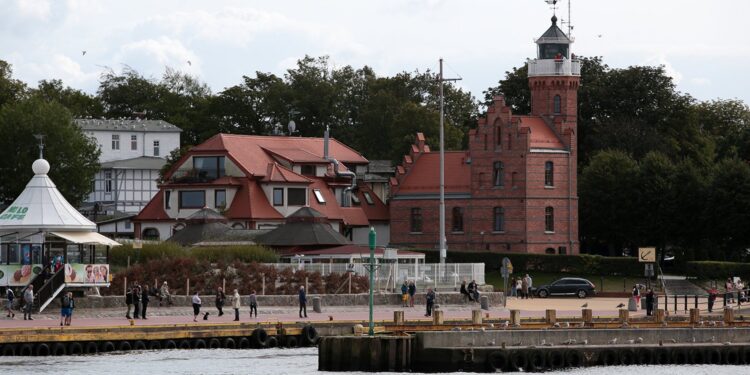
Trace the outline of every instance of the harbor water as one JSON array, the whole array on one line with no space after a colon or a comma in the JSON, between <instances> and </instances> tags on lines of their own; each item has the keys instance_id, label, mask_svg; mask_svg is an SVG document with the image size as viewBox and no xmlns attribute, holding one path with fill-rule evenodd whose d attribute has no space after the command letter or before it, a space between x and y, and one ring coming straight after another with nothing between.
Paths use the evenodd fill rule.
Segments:
<instances>
[{"instance_id":1,"label":"harbor water","mask_svg":"<svg viewBox=\"0 0 750 375\"><path fill-rule=\"evenodd\" d=\"M133 351L125 353L113 353L88 356L47 357L0 357L0 373L17 375L46 373L55 374L100 375L108 373L129 374L259 374L282 375L333 374L367 374L365 373L327 373L317 371L317 348L275 349L262 350L185 350ZM572 369L556 372L554 374L588 375L627 375L638 374L661 375L721 375L750 374L750 366L684 365L686 366L640 366Z\"/></svg>"}]
</instances>

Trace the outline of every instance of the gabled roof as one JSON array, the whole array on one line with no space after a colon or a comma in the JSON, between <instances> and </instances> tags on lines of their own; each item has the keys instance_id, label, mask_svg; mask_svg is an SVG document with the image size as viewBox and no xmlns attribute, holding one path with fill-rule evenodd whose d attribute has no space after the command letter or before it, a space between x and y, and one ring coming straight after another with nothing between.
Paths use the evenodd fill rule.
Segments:
<instances>
[{"instance_id":1,"label":"gabled roof","mask_svg":"<svg viewBox=\"0 0 750 375\"><path fill-rule=\"evenodd\" d=\"M268 164L267 171L262 181L265 182L296 183L309 183L312 181L310 179L298 174L275 162L273 162Z\"/></svg>"},{"instance_id":2,"label":"gabled roof","mask_svg":"<svg viewBox=\"0 0 750 375\"><path fill-rule=\"evenodd\" d=\"M184 246L190 246L203 241L211 239L219 238L232 229L228 225L220 222L203 222L201 223L193 223L189 224L182 229L173 234L167 241L174 242Z\"/></svg>"},{"instance_id":3,"label":"gabled roof","mask_svg":"<svg viewBox=\"0 0 750 375\"><path fill-rule=\"evenodd\" d=\"M530 148L553 149L565 149L565 146L555 133L545 121L543 118L536 116L515 116L520 120L519 127L527 127L531 130L530 135Z\"/></svg>"},{"instance_id":4,"label":"gabled roof","mask_svg":"<svg viewBox=\"0 0 750 375\"><path fill-rule=\"evenodd\" d=\"M323 138L242 135L224 134L219 134L192 148L190 152L203 154L212 152L221 153L226 152L239 164L238 166L253 176L265 176L268 171L268 163L274 162L272 155L278 155L294 163L308 163L323 159ZM354 150L331 137L329 144L329 155L342 163L359 164L367 164L367 160Z\"/></svg>"},{"instance_id":5,"label":"gabled roof","mask_svg":"<svg viewBox=\"0 0 750 375\"><path fill-rule=\"evenodd\" d=\"M283 216L275 209L274 209L266 198L265 194L256 182L243 179L241 186L237 191L230 207L225 213L226 217L233 220L242 219L254 220L263 219L283 219Z\"/></svg>"},{"instance_id":6,"label":"gabled roof","mask_svg":"<svg viewBox=\"0 0 750 375\"><path fill-rule=\"evenodd\" d=\"M421 154L400 184L398 190L394 195L409 194L439 193L439 152L427 152ZM471 177L470 165L466 163L467 151L445 151L445 193L470 193L470 175Z\"/></svg>"},{"instance_id":7,"label":"gabled roof","mask_svg":"<svg viewBox=\"0 0 750 375\"><path fill-rule=\"evenodd\" d=\"M167 214L164 209L164 202L163 200L164 190L160 189L156 194L142 210L131 220L135 221L144 220L155 221L172 220Z\"/></svg>"},{"instance_id":8,"label":"gabled roof","mask_svg":"<svg viewBox=\"0 0 750 375\"><path fill-rule=\"evenodd\" d=\"M264 245L275 247L338 245L350 244L351 242L342 235L334 230L328 222L319 220L323 215L315 210L307 207L299 210L290 216L291 220L271 231L256 238L257 242ZM318 220L299 220L302 218L318 218Z\"/></svg>"}]
</instances>

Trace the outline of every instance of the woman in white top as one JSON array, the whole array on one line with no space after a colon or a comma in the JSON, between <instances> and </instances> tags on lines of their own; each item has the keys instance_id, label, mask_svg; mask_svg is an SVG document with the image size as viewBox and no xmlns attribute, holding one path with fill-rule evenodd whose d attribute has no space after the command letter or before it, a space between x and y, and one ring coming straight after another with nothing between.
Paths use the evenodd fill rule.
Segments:
<instances>
[{"instance_id":1,"label":"woman in white top","mask_svg":"<svg viewBox=\"0 0 750 375\"><path fill-rule=\"evenodd\" d=\"M525 291L522 290L522 279L517 277L516 282L517 298L521 298L523 294Z\"/></svg>"},{"instance_id":2,"label":"woman in white top","mask_svg":"<svg viewBox=\"0 0 750 375\"><path fill-rule=\"evenodd\" d=\"M192 301L194 313L194 322L197 322L197 316L200 314L201 300L199 296L199 292L197 290L192 298Z\"/></svg>"},{"instance_id":3,"label":"woman in white top","mask_svg":"<svg viewBox=\"0 0 750 375\"><path fill-rule=\"evenodd\" d=\"M239 321L239 311L241 303L241 300L240 295L237 289L234 289L234 293L232 298L232 302L235 313L235 317L234 321Z\"/></svg>"}]
</instances>

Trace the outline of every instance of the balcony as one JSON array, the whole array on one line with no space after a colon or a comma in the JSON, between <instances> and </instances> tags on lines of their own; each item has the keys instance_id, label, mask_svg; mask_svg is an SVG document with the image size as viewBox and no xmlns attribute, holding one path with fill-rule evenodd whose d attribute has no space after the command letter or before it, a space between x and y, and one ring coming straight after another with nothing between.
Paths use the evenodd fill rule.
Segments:
<instances>
[{"instance_id":1,"label":"balcony","mask_svg":"<svg viewBox=\"0 0 750 375\"><path fill-rule=\"evenodd\" d=\"M192 183L209 183L217 179L216 171L194 169L188 170L179 170L173 174L170 180L173 183L189 184Z\"/></svg>"},{"instance_id":2,"label":"balcony","mask_svg":"<svg viewBox=\"0 0 750 375\"><path fill-rule=\"evenodd\" d=\"M552 59L536 59L532 60L528 60L528 77L539 76L580 76L580 61L576 59L575 60L565 59L560 60Z\"/></svg>"}]
</instances>

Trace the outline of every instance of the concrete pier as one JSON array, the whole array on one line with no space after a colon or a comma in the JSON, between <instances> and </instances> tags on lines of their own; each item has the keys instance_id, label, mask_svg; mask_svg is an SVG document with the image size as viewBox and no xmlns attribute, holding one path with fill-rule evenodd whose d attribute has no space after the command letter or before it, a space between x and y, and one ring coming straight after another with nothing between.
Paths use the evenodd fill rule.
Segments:
<instances>
[{"instance_id":1,"label":"concrete pier","mask_svg":"<svg viewBox=\"0 0 750 375\"><path fill-rule=\"evenodd\" d=\"M319 370L324 371L396 371L400 372L407 371L411 368L412 336L378 336L372 337L366 336L362 337L346 336L344 337L325 337L320 340L319 347Z\"/></svg>"}]
</instances>

